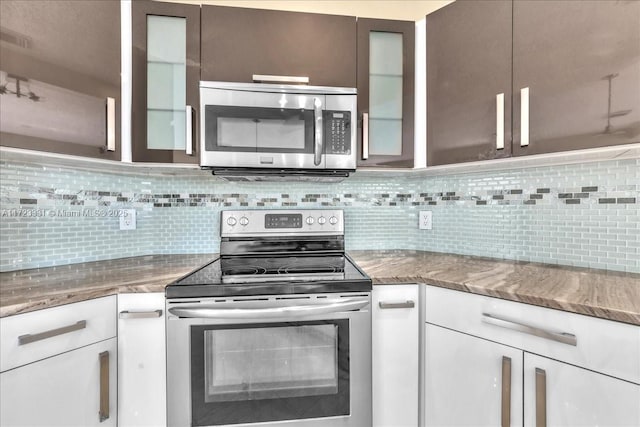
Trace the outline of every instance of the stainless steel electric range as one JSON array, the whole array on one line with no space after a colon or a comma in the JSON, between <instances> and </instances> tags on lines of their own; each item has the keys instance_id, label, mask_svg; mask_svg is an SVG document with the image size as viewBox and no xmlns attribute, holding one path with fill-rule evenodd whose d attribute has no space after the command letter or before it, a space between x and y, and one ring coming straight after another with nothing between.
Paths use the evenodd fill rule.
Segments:
<instances>
[{"instance_id":1,"label":"stainless steel electric range","mask_svg":"<svg viewBox=\"0 0 640 427\"><path fill-rule=\"evenodd\" d=\"M220 257L166 287L167 307L167 340L168 424L174 426L298 426L302 427L347 426L371 426L371 281L344 252L344 216L342 210L247 210L222 212Z\"/></svg>"}]
</instances>

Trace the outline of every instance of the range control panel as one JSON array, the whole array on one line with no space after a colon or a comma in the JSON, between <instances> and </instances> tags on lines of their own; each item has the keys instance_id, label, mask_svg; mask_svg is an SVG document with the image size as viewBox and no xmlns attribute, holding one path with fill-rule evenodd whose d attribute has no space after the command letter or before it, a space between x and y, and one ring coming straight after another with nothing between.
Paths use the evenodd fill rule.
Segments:
<instances>
[{"instance_id":1,"label":"range control panel","mask_svg":"<svg viewBox=\"0 0 640 427\"><path fill-rule=\"evenodd\" d=\"M294 234L305 235L313 234L324 235L344 235L344 224L343 211L336 209L328 210L251 210L225 211L221 212L221 237L242 235L251 236L283 234L290 235Z\"/></svg>"}]
</instances>

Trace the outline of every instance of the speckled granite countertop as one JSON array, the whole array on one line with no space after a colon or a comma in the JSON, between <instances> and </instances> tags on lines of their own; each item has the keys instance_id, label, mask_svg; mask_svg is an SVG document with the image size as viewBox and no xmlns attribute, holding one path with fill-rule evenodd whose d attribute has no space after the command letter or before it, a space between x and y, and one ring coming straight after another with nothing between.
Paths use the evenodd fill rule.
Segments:
<instances>
[{"instance_id":1,"label":"speckled granite countertop","mask_svg":"<svg viewBox=\"0 0 640 427\"><path fill-rule=\"evenodd\" d=\"M374 284L407 283L423 283L583 314L640 325L640 274L577 268L416 251L349 251L350 255L373 280ZM215 258L216 254L192 255L155 255L19 271L0 273L0 318L11 315L117 293L138 292L161 292L167 284Z\"/></svg>"},{"instance_id":2,"label":"speckled granite countertop","mask_svg":"<svg viewBox=\"0 0 640 427\"><path fill-rule=\"evenodd\" d=\"M417 251L351 251L350 255L373 280L374 284L411 283L425 283L442 287L484 295L613 320L640 325L640 274L514 261Z\"/></svg>"}]
</instances>

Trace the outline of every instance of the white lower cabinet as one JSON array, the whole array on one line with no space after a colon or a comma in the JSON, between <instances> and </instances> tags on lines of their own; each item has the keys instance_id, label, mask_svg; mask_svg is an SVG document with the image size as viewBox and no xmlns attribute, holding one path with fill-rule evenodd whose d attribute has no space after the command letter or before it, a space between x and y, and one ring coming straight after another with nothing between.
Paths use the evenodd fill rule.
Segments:
<instances>
[{"instance_id":1,"label":"white lower cabinet","mask_svg":"<svg viewBox=\"0 0 640 427\"><path fill-rule=\"evenodd\" d=\"M430 286L426 286L422 303L424 307L424 426L523 426L527 427L566 426L640 426L640 356L640 327L591 317ZM504 382L507 370L505 364L510 365L510 381ZM510 416L505 415L505 408L510 409Z\"/></svg>"},{"instance_id":2,"label":"white lower cabinet","mask_svg":"<svg viewBox=\"0 0 640 427\"><path fill-rule=\"evenodd\" d=\"M0 425L4 427L23 426L79 426L83 427L98 426L104 427L117 425L117 347L115 313L115 295L8 317L0 319L3 367L0 377Z\"/></svg>"},{"instance_id":3,"label":"white lower cabinet","mask_svg":"<svg viewBox=\"0 0 640 427\"><path fill-rule=\"evenodd\" d=\"M623 427L640 426L640 386L632 383L614 378L540 356L525 353L524 366L525 398L525 426L538 426L542 425L555 426L618 426Z\"/></svg>"},{"instance_id":4,"label":"white lower cabinet","mask_svg":"<svg viewBox=\"0 0 640 427\"><path fill-rule=\"evenodd\" d=\"M426 397L424 412L427 426L522 426L522 383L523 352L517 349L433 325L427 324L425 330L425 393Z\"/></svg>"},{"instance_id":5,"label":"white lower cabinet","mask_svg":"<svg viewBox=\"0 0 640 427\"><path fill-rule=\"evenodd\" d=\"M166 358L165 335L165 300L164 293L118 294L118 297L118 418L119 427L166 426Z\"/></svg>"},{"instance_id":6,"label":"white lower cabinet","mask_svg":"<svg viewBox=\"0 0 640 427\"><path fill-rule=\"evenodd\" d=\"M372 315L373 421L374 427L417 427L419 406L419 343L420 339L419 300L419 284L408 285L374 285L372 295L373 306Z\"/></svg>"}]
</instances>

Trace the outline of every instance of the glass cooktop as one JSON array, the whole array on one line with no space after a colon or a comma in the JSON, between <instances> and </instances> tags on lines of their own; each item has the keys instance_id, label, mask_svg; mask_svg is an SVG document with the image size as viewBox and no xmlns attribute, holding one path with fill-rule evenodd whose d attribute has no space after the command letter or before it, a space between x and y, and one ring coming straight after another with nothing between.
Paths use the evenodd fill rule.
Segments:
<instances>
[{"instance_id":1,"label":"glass cooktop","mask_svg":"<svg viewBox=\"0 0 640 427\"><path fill-rule=\"evenodd\" d=\"M194 297L294 294L371 291L371 279L355 265L348 256L341 254L324 254L326 255L293 256L238 256L218 258L166 287L167 298Z\"/></svg>"}]
</instances>

